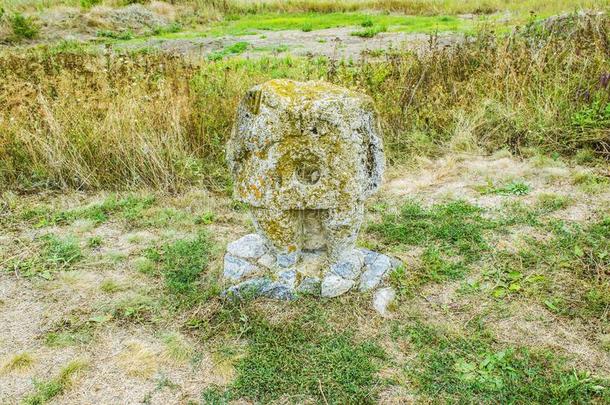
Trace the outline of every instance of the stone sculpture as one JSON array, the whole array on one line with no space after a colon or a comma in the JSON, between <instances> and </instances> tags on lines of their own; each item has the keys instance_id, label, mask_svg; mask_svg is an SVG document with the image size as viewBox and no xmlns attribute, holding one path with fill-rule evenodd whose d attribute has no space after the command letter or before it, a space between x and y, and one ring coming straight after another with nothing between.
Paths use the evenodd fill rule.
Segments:
<instances>
[{"instance_id":1,"label":"stone sculpture","mask_svg":"<svg viewBox=\"0 0 610 405\"><path fill-rule=\"evenodd\" d=\"M252 88L239 104L235 125L227 147L227 158L234 180L235 198L250 207L256 232L229 244L224 264L224 276L234 284L227 292L238 295L248 290L260 295L290 299L299 291L330 297L339 295L355 287L365 291L376 288L391 269L399 263L385 255L354 247L363 216L364 201L380 187L384 168L383 148L376 116L371 99L364 95L324 82L298 82L290 80L272 80Z\"/></svg>"}]
</instances>

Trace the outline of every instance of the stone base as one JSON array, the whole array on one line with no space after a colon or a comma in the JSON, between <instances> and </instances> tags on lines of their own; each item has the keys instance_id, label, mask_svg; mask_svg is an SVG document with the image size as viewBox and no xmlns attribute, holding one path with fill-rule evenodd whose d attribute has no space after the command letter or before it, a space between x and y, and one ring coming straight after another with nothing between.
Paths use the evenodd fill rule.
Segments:
<instances>
[{"instance_id":1,"label":"stone base","mask_svg":"<svg viewBox=\"0 0 610 405\"><path fill-rule=\"evenodd\" d=\"M298 263L296 255L273 255L266 246L262 237L257 234L249 234L229 244L224 259L224 277L230 285L222 294L234 298L263 296L276 299L293 300L300 294L308 294L324 297L336 297L351 290L368 291L379 289L375 298L376 302L374 306L380 313L385 314L385 309L391 300L380 300L378 296L383 292L384 297L394 297L393 292L390 293L385 281L388 275L401 264L397 259L365 249L356 248L344 254L340 260L334 263L329 263L325 253L303 253Z\"/></svg>"}]
</instances>

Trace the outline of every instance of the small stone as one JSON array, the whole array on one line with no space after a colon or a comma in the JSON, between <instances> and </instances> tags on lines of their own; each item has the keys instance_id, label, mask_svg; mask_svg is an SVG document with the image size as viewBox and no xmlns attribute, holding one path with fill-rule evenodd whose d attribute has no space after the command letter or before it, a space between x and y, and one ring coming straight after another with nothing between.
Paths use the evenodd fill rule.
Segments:
<instances>
[{"instance_id":1,"label":"small stone","mask_svg":"<svg viewBox=\"0 0 610 405\"><path fill-rule=\"evenodd\" d=\"M253 273L257 270L257 267L245 260L226 254L224 257L224 270L223 274L225 278L235 281L239 280Z\"/></svg>"},{"instance_id":2,"label":"small stone","mask_svg":"<svg viewBox=\"0 0 610 405\"><path fill-rule=\"evenodd\" d=\"M297 262L298 256L296 252L292 253L286 254L278 254L277 259L277 263L280 267L285 268L293 267Z\"/></svg>"},{"instance_id":3,"label":"small stone","mask_svg":"<svg viewBox=\"0 0 610 405\"><path fill-rule=\"evenodd\" d=\"M301 293L315 295L320 295L321 283L320 279L317 277L305 277L301 282L297 289L298 292Z\"/></svg>"},{"instance_id":4,"label":"small stone","mask_svg":"<svg viewBox=\"0 0 610 405\"><path fill-rule=\"evenodd\" d=\"M233 299L237 298L241 299L242 298L257 297L264 294L270 287L272 283L268 278L257 278L245 281L239 284L233 286L229 288L222 293L223 296Z\"/></svg>"},{"instance_id":5,"label":"small stone","mask_svg":"<svg viewBox=\"0 0 610 405\"><path fill-rule=\"evenodd\" d=\"M260 257L258 261L258 264L262 266L270 269L274 266L275 262L275 257L268 253L266 253Z\"/></svg>"},{"instance_id":6,"label":"small stone","mask_svg":"<svg viewBox=\"0 0 610 405\"><path fill-rule=\"evenodd\" d=\"M330 298L338 296L345 293L350 290L355 283L354 280L345 279L339 276L332 274L327 274L323 280L321 286L321 296L323 297Z\"/></svg>"},{"instance_id":7,"label":"small stone","mask_svg":"<svg viewBox=\"0 0 610 405\"><path fill-rule=\"evenodd\" d=\"M269 298L285 300L291 300L295 298L295 293L293 287L285 284L281 282L273 282L267 286L266 285L261 294Z\"/></svg>"},{"instance_id":8,"label":"small stone","mask_svg":"<svg viewBox=\"0 0 610 405\"><path fill-rule=\"evenodd\" d=\"M267 252L267 249L261 236L254 233L246 235L239 239L228 244L227 250L230 255L247 259L257 259Z\"/></svg>"},{"instance_id":9,"label":"small stone","mask_svg":"<svg viewBox=\"0 0 610 405\"><path fill-rule=\"evenodd\" d=\"M376 291L373 300L373 306L375 309L381 316L386 317L387 315L387 309L389 305L395 298L395 293L394 289L390 287L386 287Z\"/></svg>"},{"instance_id":10,"label":"small stone","mask_svg":"<svg viewBox=\"0 0 610 405\"><path fill-rule=\"evenodd\" d=\"M296 282L296 270L292 269L293 270L288 270L282 271L278 273L278 282L279 282L292 288L294 288L294 286Z\"/></svg>"},{"instance_id":11,"label":"small stone","mask_svg":"<svg viewBox=\"0 0 610 405\"><path fill-rule=\"evenodd\" d=\"M371 250L361 249L361 252L364 254L365 270L362 274L360 280L360 285L359 287L360 291L367 291L377 287L390 270L397 266L393 263L391 258L385 255L370 251Z\"/></svg>"},{"instance_id":12,"label":"small stone","mask_svg":"<svg viewBox=\"0 0 610 405\"><path fill-rule=\"evenodd\" d=\"M357 278L360 274L363 268L364 262L364 257L362 253L358 250L354 249L348 253L343 255L341 259L330 267L330 272L345 279L353 280Z\"/></svg>"}]
</instances>

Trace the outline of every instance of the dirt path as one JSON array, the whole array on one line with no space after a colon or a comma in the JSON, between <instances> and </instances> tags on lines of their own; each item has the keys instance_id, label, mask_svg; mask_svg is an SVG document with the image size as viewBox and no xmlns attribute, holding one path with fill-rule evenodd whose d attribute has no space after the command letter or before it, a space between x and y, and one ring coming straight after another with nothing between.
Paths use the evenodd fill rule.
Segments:
<instances>
[{"instance_id":1,"label":"dirt path","mask_svg":"<svg viewBox=\"0 0 610 405\"><path fill-rule=\"evenodd\" d=\"M137 44L118 45L119 48L140 49L146 48L174 52L185 55L200 57L207 57L215 53L225 52L227 56L236 55L228 49L239 41L247 44L245 51L238 54L245 58L252 58L275 55L314 56L323 56L335 59L357 59L365 55L375 54L393 49L423 51L429 48L431 44L442 47L449 46L463 40L463 36L453 33L446 33L436 36L418 33L390 32L379 33L374 38L364 38L352 35L356 27L342 27L306 32L296 30L278 31L262 31L256 35L191 38L169 39L150 39Z\"/></svg>"}]
</instances>

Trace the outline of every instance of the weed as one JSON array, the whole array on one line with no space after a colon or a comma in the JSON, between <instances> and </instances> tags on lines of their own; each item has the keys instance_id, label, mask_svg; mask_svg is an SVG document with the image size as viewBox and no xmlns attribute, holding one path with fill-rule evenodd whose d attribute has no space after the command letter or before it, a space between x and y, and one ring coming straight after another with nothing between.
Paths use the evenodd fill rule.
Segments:
<instances>
[{"instance_id":1,"label":"weed","mask_svg":"<svg viewBox=\"0 0 610 405\"><path fill-rule=\"evenodd\" d=\"M156 269L155 263L153 261L146 257L139 257L134 260L134 265L137 271L141 273L149 275L153 275L155 273Z\"/></svg>"},{"instance_id":2,"label":"weed","mask_svg":"<svg viewBox=\"0 0 610 405\"><path fill-rule=\"evenodd\" d=\"M598 99L589 105L582 108L581 110L574 112L571 118L572 122L572 125L581 129L594 128L607 128L610 124L610 102L604 102Z\"/></svg>"},{"instance_id":3,"label":"weed","mask_svg":"<svg viewBox=\"0 0 610 405\"><path fill-rule=\"evenodd\" d=\"M364 19L360 25L363 27L367 28L375 26L374 25L374 20L369 17L368 17Z\"/></svg>"},{"instance_id":4,"label":"weed","mask_svg":"<svg viewBox=\"0 0 610 405\"><path fill-rule=\"evenodd\" d=\"M109 279L103 281L100 285L100 290L105 293L111 294L120 291L124 289L122 286L113 280Z\"/></svg>"},{"instance_id":5,"label":"weed","mask_svg":"<svg viewBox=\"0 0 610 405\"><path fill-rule=\"evenodd\" d=\"M168 356L172 359L179 362L186 362L192 359L195 353L192 346L184 339L184 337L177 333L168 333L162 336L162 340L165 346Z\"/></svg>"},{"instance_id":6,"label":"weed","mask_svg":"<svg viewBox=\"0 0 610 405\"><path fill-rule=\"evenodd\" d=\"M371 38L375 36L379 33L387 31L387 27L382 25L380 26L373 26L360 30L351 32L351 35L366 38Z\"/></svg>"},{"instance_id":7,"label":"weed","mask_svg":"<svg viewBox=\"0 0 610 405\"><path fill-rule=\"evenodd\" d=\"M545 212L552 212L563 209L567 208L573 201L567 196L548 193L538 195L538 202L537 202L539 209Z\"/></svg>"},{"instance_id":8,"label":"weed","mask_svg":"<svg viewBox=\"0 0 610 405\"><path fill-rule=\"evenodd\" d=\"M610 180L606 177L603 177L595 173L590 172L586 171L576 173L573 177L572 182L576 185L583 191L587 193L593 194L597 194L602 192L607 189L610 184Z\"/></svg>"},{"instance_id":9,"label":"weed","mask_svg":"<svg viewBox=\"0 0 610 405\"><path fill-rule=\"evenodd\" d=\"M80 0L80 6L85 9L89 9L92 7L101 3L101 0Z\"/></svg>"},{"instance_id":10,"label":"weed","mask_svg":"<svg viewBox=\"0 0 610 405\"><path fill-rule=\"evenodd\" d=\"M91 236L87 241L87 246L90 248L94 249L98 248L103 244L103 240L101 236Z\"/></svg>"},{"instance_id":11,"label":"weed","mask_svg":"<svg viewBox=\"0 0 610 405\"><path fill-rule=\"evenodd\" d=\"M72 385L76 376L85 370L89 366L86 362L77 360L71 362L62 368L58 376L47 381L34 381L35 392L24 399L24 404L29 405L41 405L62 394Z\"/></svg>"},{"instance_id":12,"label":"weed","mask_svg":"<svg viewBox=\"0 0 610 405\"><path fill-rule=\"evenodd\" d=\"M121 300L112 307L111 311L113 319L125 322L139 324L152 322L154 319L158 309L153 300L147 296L138 294L138 295Z\"/></svg>"},{"instance_id":13,"label":"weed","mask_svg":"<svg viewBox=\"0 0 610 405\"><path fill-rule=\"evenodd\" d=\"M54 269L60 270L66 268L80 260L82 257L82 252L76 240L72 239L61 239L50 233L43 238L43 256L46 263Z\"/></svg>"},{"instance_id":14,"label":"weed","mask_svg":"<svg viewBox=\"0 0 610 405\"><path fill-rule=\"evenodd\" d=\"M49 347L64 347L81 344L88 343L92 340L95 327L98 325L98 322L90 319L83 319L81 314L71 314L54 323L50 329L44 333L43 337L45 345Z\"/></svg>"},{"instance_id":15,"label":"weed","mask_svg":"<svg viewBox=\"0 0 610 405\"><path fill-rule=\"evenodd\" d=\"M18 39L33 39L37 37L40 29L35 20L31 17L27 17L19 13L16 13L9 18L10 23L14 36Z\"/></svg>"},{"instance_id":16,"label":"weed","mask_svg":"<svg viewBox=\"0 0 610 405\"><path fill-rule=\"evenodd\" d=\"M111 195L100 203L68 210L55 212L48 207L40 206L25 210L22 215L22 219L34 223L36 227L42 227L56 225L68 225L79 219L91 221L96 225L107 222L112 214L120 214L122 218L132 224L136 224L141 219L143 211L150 207L154 204L155 200L154 196L143 196L129 195L120 199L115 195Z\"/></svg>"},{"instance_id":17,"label":"weed","mask_svg":"<svg viewBox=\"0 0 610 405\"><path fill-rule=\"evenodd\" d=\"M155 35L162 35L166 34L179 32L183 29L181 24L177 22L174 22L168 25L158 26L154 28L153 27L152 34Z\"/></svg>"},{"instance_id":18,"label":"weed","mask_svg":"<svg viewBox=\"0 0 610 405\"><path fill-rule=\"evenodd\" d=\"M529 185L521 181L513 181L503 186L495 187L490 181L486 185L475 188L482 194L491 194L508 195L512 195L521 196L529 194L531 190Z\"/></svg>"},{"instance_id":19,"label":"weed","mask_svg":"<svg viewBox=\"0 0 610 405\"><path fill-rule=\"evenodd\" d=\"M207 213L202 214L195 219L194 223L198 225L208 225L214 222L215 218L215 217L214 213L210 212L205 212Z\"/></svg>"}]
</instances>

